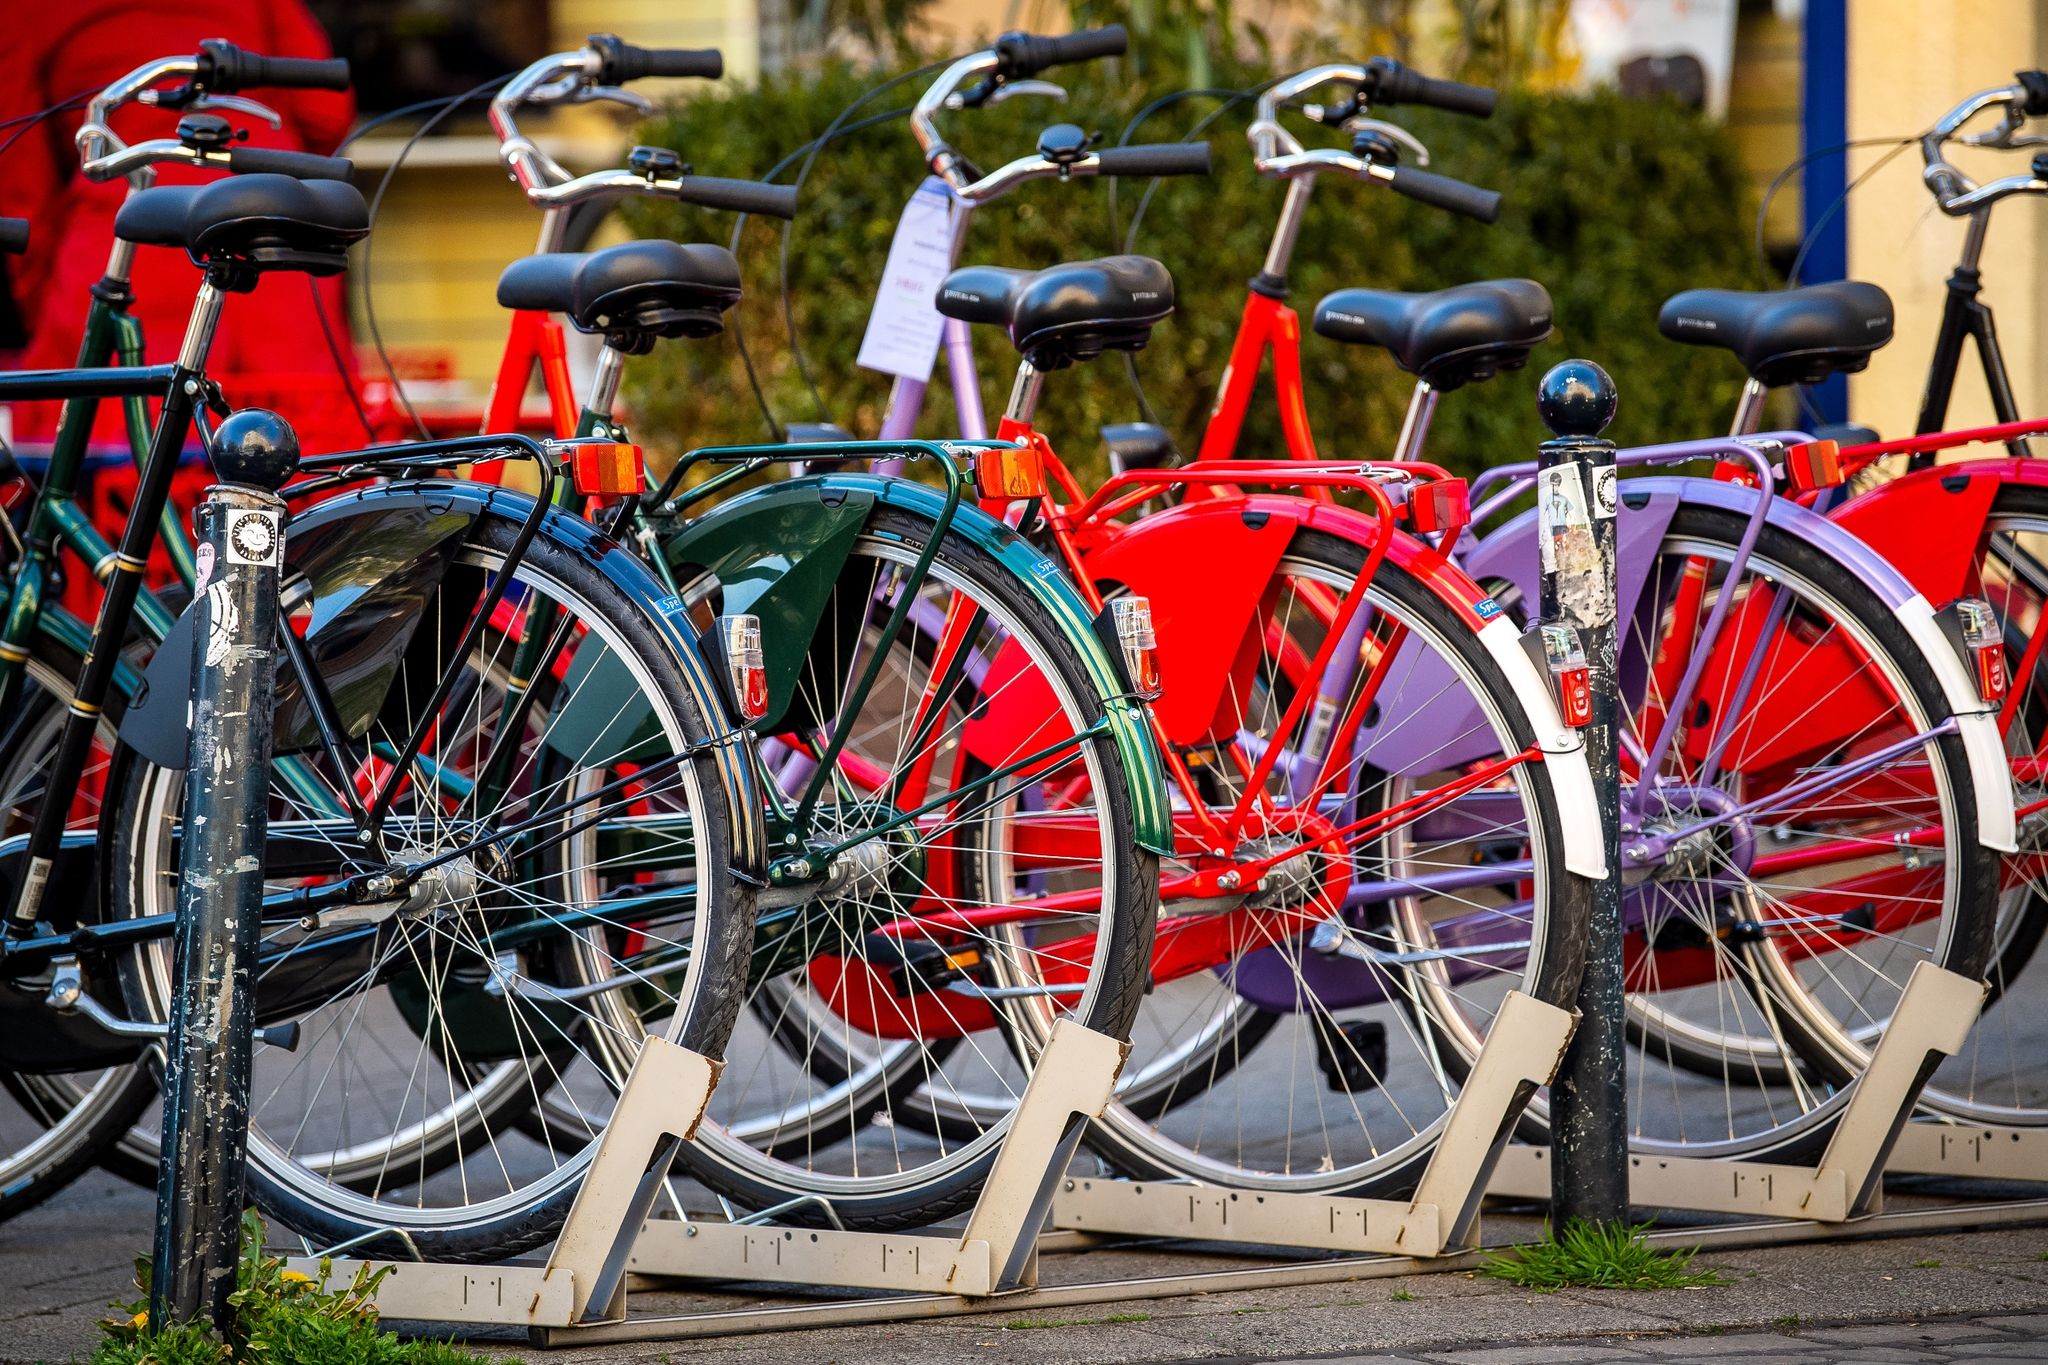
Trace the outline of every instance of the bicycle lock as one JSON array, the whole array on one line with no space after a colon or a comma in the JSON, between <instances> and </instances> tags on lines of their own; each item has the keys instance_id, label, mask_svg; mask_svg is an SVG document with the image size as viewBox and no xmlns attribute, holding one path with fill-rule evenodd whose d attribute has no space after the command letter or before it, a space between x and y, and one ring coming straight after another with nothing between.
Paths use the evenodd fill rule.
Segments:
<instances>
[{"instance_id":1,"label":"bicycle lock","mask_svg":"<svg viewBox=\"0 0 2048 1365\"><path fill-rule=\"evenodd\" d=\"M299 465L299 446L291 427L274 413L248 408L221 423L209 452L217 483L194 514L198 543L191 691L192 715L181 827L174 988L166 1049L163 1126L149 1310L152 1328L205 1315L225 1336L237 1274L244 1195L254 1016L254 964L260 945L270 750L285 506L277 492Z\"/></svg>"},{"instance_id":2,"label":"bicycle lock","mask_svg":"<svg viewBox=\"0 0 2048 1365\"><path fill-rule=\"evenodd\" d=\"M1573 1219L1614 1224L1627 1217L1629 1183L1625 1111L1623 933L1619 838L1618 687L1616 624L1616 515L1618 504L1615 445L1600 436L1615 416L1618 393L1608 373L1588 360L1568 360L1550 369L1538 384L1538 411L1554 437L1540 444L1537 483L1543 645L1568 720L1580 721L1599 813L1608 874L1597 881L1568 872L1558 879L1559 895L1579 898L1589 927L1587 960L1578 998L1580 1020L1551 1088L1552 1216L1558 1229Z\"/></svg>"}]
</instances>

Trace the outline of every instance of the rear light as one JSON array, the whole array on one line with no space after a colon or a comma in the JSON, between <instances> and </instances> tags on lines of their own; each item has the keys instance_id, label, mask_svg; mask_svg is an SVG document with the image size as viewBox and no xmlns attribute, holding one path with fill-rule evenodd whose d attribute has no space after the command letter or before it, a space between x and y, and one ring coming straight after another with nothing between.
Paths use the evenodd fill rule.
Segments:
<instances>
[{"instance_id":1,"label":"rear light","mask_svg":"<svg viewBox=\"0 0 2048 1365\"><path fill-rule=\"evenodd\" d=\"M1560 711L1565 724L1573 728L1583 728L1591 721L1591 695L1589 671L1584 651L1575 630L1561 625L1543 625L1540 632L1545 660L1553 679Z\"/></svg>"},{"instance_id":2,"label":"rear light","mask_svg":"<svg viewBox=\"0 0 2048 1365\"><path fill-rule=\"evenodd\" d=\"M979 449L975 465L977 485L980 497L988 501L1009 501L1046 497L1047 491L1043 453L1034 446L1029 444L1006 444Z\"/></svg>"},{"instance_id":3,"label":"rear light","mask_svg":"<svg viewBox=\"0 0 2048 1365\"><path fill-rule=\"evenodd\" d=\"M1146 701L1157 700L1164 692L1156 656L1157 640L1149 598L1125 597L1114 600L1110 605L1117 639L1133 692Z\"/></svg>"},{"instance_id":4,"label":"rear light","mask_svg":"<svg viewBox=\"0 0 2048 1365\"><path fill-rule=\"evenodd\" d=\"M1788 484L1796 491L1809 492L1840 485L1845 478L1838 442L1831 438L1792 445L1785 452L1783 467Z\"/></svg>"},{"instance_id":5,"label":"rear light","mask_svg":"<svg viewBox=\"0 0 2048 1365\"><path fill-rule=\"evenodd\" d=\"M1979 693L1984 702L2004 701L2010 685L2002 633L1995 613L1988 603L1979 599L1964 598L1956 601L1951 607L1966 650L1974 663Z\"/></svg>"},{"instance_id":6,"label":"rear light","mask_svg":"<svg viewBox=\"0 0 2048 1365\"><path fill-rule=\"evenodd\" d=\"M1409 505L1411 524L1417 534L1455 533L1470 523L1469 487L1463 479L1442 479L1418 486L1411 495Z\"/></svg>"},{"instance_id":7,"label":"rear light","mask_svg":"<svg viewBox=\"0 0 2048 1365\"><path fill-rule=\"evenodd\" d=\"M759 720L768 713L769 692L760 620L751 613L718 617L717 624L733 702L740 716L747 722Z\"/></svg>"},{"instance_id":8,"label":"rear light","mask_svg":"<svg viewBox=\"0 0 2048 1365\"><path fill-rule=\"evenodd\" d=\"M584 496L636 494L645 491L646 483L644 459L640 447L631 443L598 441L582 441L569 446L572 482L576 492Z\"/></svg>"}]
</instances>

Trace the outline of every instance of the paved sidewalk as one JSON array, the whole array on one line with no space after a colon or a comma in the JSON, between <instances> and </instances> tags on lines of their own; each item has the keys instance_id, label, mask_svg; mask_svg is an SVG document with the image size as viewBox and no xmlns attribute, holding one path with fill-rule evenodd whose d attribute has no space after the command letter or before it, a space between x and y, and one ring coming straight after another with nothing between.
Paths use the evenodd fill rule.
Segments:
<instances>
[{"instance_id":1,"label":"paved sidewalk","mask_svg":"<svg viewBox=\"0 0 2048 1365\"><path fill-rule=\"evenodd\" d=\"M1563 1365L1576 1362L1878 1362L2048 1361L2048 1228L2004 1228L1980 1232L1702 1253L1699 1262L1733 1281L1724 1287L1642 1293L1571 1291L1543 1296L1458 1272L1166 1299L1141 1299L1030 1313L1012 1309L959 1318L729 1338L530 1350L517 1338L475 1341L479 1348L545 1365L944 1365L980 1359L1027 1365L1117 1365L1175 1361L1404 1361L1451 1365ZM94 1323L112 1300L127 1297L133 1258L151 1235L151 1198L143 1191L97 1175L0 1229L0 1365L67 1361L91 1351ZM1140 1247L1048 1256L1047 1281L1121 1279L1243 1266L1253 1261ZM636 1299L636 1311L679 1312L714 1306L710 1295L649 1294Z\"/></svg>"}]
</instances>

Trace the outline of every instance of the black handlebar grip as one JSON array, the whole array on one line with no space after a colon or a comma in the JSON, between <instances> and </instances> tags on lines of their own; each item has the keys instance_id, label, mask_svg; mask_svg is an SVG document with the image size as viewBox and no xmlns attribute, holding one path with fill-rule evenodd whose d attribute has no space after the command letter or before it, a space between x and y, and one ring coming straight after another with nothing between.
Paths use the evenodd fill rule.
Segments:
<instances>
[{"instance_id":1,"label":"black handlebar grip","mask_svg":"<svg viewBox=\"0 0 2048 1365\"><path fill-rule=\"evenodd\" d=\"M1373 102L1383 104L1415 104L1483 118L1492 116L1497 102L1497 92L1489 88L1427 76L1391 59L1376 58L1367 68L1377 72L1377 80L1372 89Z\"/></svg>"},{"instance_id":2,"label":"black handlebar grip","mask_svg":"<svg viewBox=\"0 0 2048 1365\"><path fill-rule=\"evenodd\" d=\"M1128 33L1122 25L1111 26L1059 36L1046 37L1017 32L1000 36L994 45L1003 76L1022 79L1054 66L1123 55L1128 49Z\"/></svg>"},{"instance_id":3,"label":"black handlebar grip","mask_svg":"<svg viewBox=\"0 0 2048 1365\"><path fill-rule=\"evenodd\" d=\"M289 88L346 91L352 83L347 59L318 59L268 56L239 49L225 39L208 39L200 43L202 62L201 80L209 90L225 94L253 88Z\"/></svg>"},{"instance_id":4,"label":"black handlebar grip","mask_svg":"<svg viewBox=\"0 0 2048 1365\"><path fill-rule=\"evenodd\" d=\"M618 85L648 77L720 79L724 73L722 53L716 49L654 49L637 47L609 33L589 36L588 44L600 57L599 83L607 85Z\"/></svg>"},{"instance_id":5,"label":"black handlebar grip","mask_svg":"<svg viewBox=\"0 0 2048 1365\"><path fill-rule=\"evenodd\" d=\"M2016 79L2025 92L2023 114L2032 117L2048 114L2048 71L2034 70L2016 72Z\"/></svg>"},{"instance_id":6,"label":"black handlebar grip","mask_svg":"<svg viewBox=\"0 0 2048 1365\"><path fill-rule=\"evenodd\" d=\"M1101 148L1096 154L1100 174L1111 176L1152 176L1205 175L1211 172L1211 148L1207 142L1147 144Z\"/></svg>"},{"instance_id":7,"label":"black handlebar grip","mask_svg":"<svg viewBox=\"0 0 2048 1365\"><path fill-rule=\"evenodd\" d=\"M1394 191L1429 205L1462 214L1488 224L1497 221L1503 197L1497 192L1480 188L1458 180L1406 166L1396 168L1389 186Z\"/></svg>"},{"instance_id":8,"label":"black handlebar grip","mask_svg":"<svg viewBox=\"0 0 2048 1365\"><path fill-rule=\"evenodd\" d=\"M30 223L28 219L22 218L0 217L0 254L19 254L26 251L30 237Z\"/></svg>"},{"instance_id":9,"label":"black handlebar grip","mask_svg":"<svg viewBox=\"0 0 2048 1365\"><path fill-rule=\"evenodd\" d=\"M324 180L351 181L356 167L349 159L279 149L255 147L231 147L226 151L228 171L232 174L279 174L302 180Z\"/></svg>"},{"instance_id":10,"label":"black handlebar grip","mask_svg":"<svg viewBox=\"0 0 2048 1365\"><path fill-rule=\"evenodd\" d=\"M682 201L713 209L793 220L798 211L798 192L796 187L748 180L698 176L683 176L680 180L676 197Z\"/></svg>"}]
</instances>

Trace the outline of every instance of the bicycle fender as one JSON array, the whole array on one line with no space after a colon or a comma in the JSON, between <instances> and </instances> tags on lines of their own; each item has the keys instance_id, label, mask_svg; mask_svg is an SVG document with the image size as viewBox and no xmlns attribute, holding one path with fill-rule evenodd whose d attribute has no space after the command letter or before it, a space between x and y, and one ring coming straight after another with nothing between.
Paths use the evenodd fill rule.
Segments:
<instances>
[{"instance_id":1,"label":"bicycle fender","mask_svg":"<svg viewBox=\"0 0 2048 1365\"><path fill-rule=\"evenodd\" d=\"M1651 476L1622 483L1623 513L1617 520L1617 612L1623 628L1660 604L1643 601L1654 552L1680 505L1710 506L1749 518L1764 498L1768 524L1840 561L1890 609L1918 645L1926 665L1939 681L1965 744L1978 811L1980 843L2009 851L2015 834L2010 769L1990 717L1961 661L1940 635L1924 597L1882 554L1835 521L1793 501L1736 483L1699 478ZM1701 676L1698 700L1709 716L1718 715L1737 688L1749 658L1767 648L1770 670L1751 685L1749 711L1728 738L1722 761L1733 769L1755 771L1798 762L1801 756L1832 747L1864 728L1885 703L1876 685L1851 680L1830 688L1812 680L1849 673L1848 646L1840 640L1802 641L1788 625L1766 647L1760 640L1767 604L1760 598L1731 613ZM1475 578L1508 582L1524 603L1536 601L1538 573L1533 512L1524 512L1466 551L1462 561ZM1650 662L1640 650L1625 650L1619 664L1624 697L1644 694ZM1712 726L1689 726L1685 751L1695 760L1702 756ZM1799 689L1781 683L1796 668L1807 681ZM1812 698L1824 690L1828 704L1815 707Z\"/></svg>"},{"instance_id":2,"label":"bicycle fender","mask_svg":"<svg viewBox=\"0 0 2048 1365\"><path fill-rule=\"evenodd\" d=\"M1188 503L1122 529L1108 547L1088 559L1089 572L1099 585L1118 584L1152 597L1166 697L1155 705L1171 742L1192 743L1211 735L1235 735L1239 719L1231 699L1245 697L1261 644L1253 629L1267 584L1298 529L1309 528L1368 547L1381 533L1377 518L1342 506L1277 495L1253 495ZM1497 603L1459 567L1424 541L1397 531L1386 557L1418 579L1470 629L1504 672L1538 743L1565 822L1566 864L1579 875L1604 877L1607 867L1597 822L1575 817L1596 808L1582 741L1561 719L1551 692L1519 644L1518 634ZM1399 680L1394 694L1383 697L1379 717L1360 726L1359 748L1383 771L1427 773L1499 754L1499 742L1480 723L1476 702L1439 656L1418 644L1404 644L1387 676ZM1428 723L1415 724L1417 707L1428 709ZM1185 691L1178 711L1164 709ZM1428 699L1404 706L1403 697Z\"/></svg>"},{"instance_id":3,"label":"bicycle fender","mask_svg":"<svg viewBox=\"0 0 2048 1365\"><path fill-rule=\"evenodd\" d=\"M311 619L302 634L310 658L329 682L338 716L350 738L361 738L380 714L403 659L476 514L455 502L380 499L371 503L346 494L318 504L288 525L283 590L298 602L291 614ZM148 663L141 692L130 702L121 729L122 740L158 767L183 769L186 759L194 616L188 606ZM280 660L272 747L277 754L299 752L319 742L318 733L294 672Z\"/></svg>"},{"instance_id":4,"label":"bicycle fender","mask_svg":"<svg viewBox=\"0 0 2048 1365\"><path fill-rule=\"evenodd\" d=\"M1138 846L1160 855L1174 852L1172 812L1162 764L1142 703L1131 698L1121 668L1095 629L1094 614L1056 561L1009 526L969 503L956 507L951 526L1015 576L1053 620L1063 641L1083 666L1123 766L1133 805L1135 840ZM971 755L997 766L1058 741L1057 727L1046 727L1054 706L1040 675L1033 672L1002 692L962 730L962 744ZM914 481L857 473L826 475L822 482L848 492L865 491L876 501L935 522L944 512L945 494ZM1014 666L1003 658L1016 652L1011 645L999 653L990 670ZM1039 742L1020 749L1020 737L1028 734Z\"/></svg>"},{"instance_id":5,"label":"bicycle fender","mask_svg":"<svg viewBox=\"0 0 2048 1365\"><path fill-rule=\"evenodd\" d=\"M752 614L760 618L769 689L768 711L754 726L757 733L772 734L781 726L796 696L803 669L849 553L870 518L875 500L872 490L836 486L823 477L806 477L777 483L730 498L663 538L660 551L680 584L708 573L717 583L716 614Z\"/></svg>"},{"instance_id":6,"label":"bicycle fender","mask_svg":"<svg viewBox=\"0 0 2048 1365\"><path fill-rule=\"evenodd\" d=\"M366 725L378 712L418 624L418 604L432 598L474 523L489 515L522 524L535 507L531 496L498 486L463 481L403 480L340 494L308 508L288 527L285 584L304 576L312 587L310 628L304 634L314 666L328 679L346 673L349 692L343 713ZM647 620L676 663L708 727L720 734L730 729L725 701L682 609L631 551L579 517L552 507L545 512L540 535L578 555L632 598L647 605ZM150 761L172 769L185 767L193 620L188 610L152 659L140 686L144 701L130 702L122 738ZM713 750L730 816L734 859L741 872L754 876L766 863L765 827L753 777L751 745L737 732ZM580 731L572 700L550 727L571 747ZM278 695L281 713L288 697L305 713L289 664L281 662ZM616 713L617 697L592 698L607 720ZM286 753L287 719L281 716L275 749ZM310 713L293 727L310 730Z\"/></svg>"}]
</instances>

